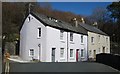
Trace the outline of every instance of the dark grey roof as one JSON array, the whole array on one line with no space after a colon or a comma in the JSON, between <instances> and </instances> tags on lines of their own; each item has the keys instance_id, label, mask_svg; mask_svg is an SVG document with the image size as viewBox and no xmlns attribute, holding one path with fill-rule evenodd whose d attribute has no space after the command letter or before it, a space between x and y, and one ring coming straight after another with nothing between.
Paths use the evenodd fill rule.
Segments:
<instances>
[{"instance_id":1,"label":"dark grey roof","mask_svg":"<svg viewBox=\"0 0 120 74\"><path fill-rule=\"evenodd\" d=\"M56 28L61 29L68 31L74 32L87 35L87 30L86 30L82 27L78 26L78 27L73 26L69 23L59 20L58 21L58 22L53 21L48 18L49 17L41 14L35 13L32 12L31 14L44 24L44 25L49 26Z\"/></svg>"},{"instance_id":2,"label":"dark grey roof","mask_svg":"<svg viewBox=\"0 0 120 74\"><path fill-rule=\"evenodd\" d=\"M80 25L81 26L85 28L86 30L96 33L104 35L108 35L99 29L93 26L87 24L79 23Z\"/></svg>"}]
</instances>

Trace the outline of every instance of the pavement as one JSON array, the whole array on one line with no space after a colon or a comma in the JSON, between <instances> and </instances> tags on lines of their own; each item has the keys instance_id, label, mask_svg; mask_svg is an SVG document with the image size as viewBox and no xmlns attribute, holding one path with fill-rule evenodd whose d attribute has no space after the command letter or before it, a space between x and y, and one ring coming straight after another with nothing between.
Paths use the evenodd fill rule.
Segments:
<instances>
[{"instance_id":1,"label":"pavement","mask_svg":"<svg viewBox=\"0 0 120 74\"><path fill-rule=\"evenodd\" d=\"M26 61L22 59L18 56L13 56L15 55L9 57L11 58L8 58L9 60L14 62L25 63L29 62L31 61Z\"/></svg>"}]
</instances>

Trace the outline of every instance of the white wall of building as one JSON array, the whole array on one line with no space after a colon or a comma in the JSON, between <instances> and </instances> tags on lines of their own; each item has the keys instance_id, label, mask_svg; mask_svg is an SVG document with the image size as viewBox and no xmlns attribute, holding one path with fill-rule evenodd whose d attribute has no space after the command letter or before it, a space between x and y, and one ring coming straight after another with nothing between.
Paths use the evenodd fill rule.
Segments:
<instances>
[{"instance_id":1,"label":"white wall of building","mask_svg":"<svg viewBox=\"0 0 120 74\"><path fill-rule=\"evenodd\" d=\"M81 41L81 35L79 34L73 33L73 41L74 42L70 41L70 32L64 32L63 38L64 37L62 41L60 38L60 31L61 30L57 29L47 26L46 29L47 27L47 52L46 56L48 56L46 60L47 62L51 62L52 60L51 61L52 57L51 55L52 53L52 48L56 48L56 52L55 56L56 54L55 60L59 62L76 62L76 50L78 49L82 50L80 49L84 49L85 54L84 52L84 58L80 58L80 62L81 61L87 60L87 36L85 35L83 35L83 39L84 37L82 45L80 41ZM64 55L65 53L64 58L60 58L60 48L64 48L65 50ZM74 56L72 59L70 56L70 49L73 49L74 51ZM67 47L67 35L68 37L68 50ZM80 53L81 55L81 52Z\"/></svg>"},{"instance_id":2,"label":"white wall of building","mask_svg":"<svg viewBox=\"0 0 120 74\"><path fill-rule=\"evenodd\" d=\"M47 45L46 43L47 49L46 53L47 52L46 56L49 56L45 58L48 59L45 61L49 62L53 61L51 60L52 58L52 54L51 56L52 52L52 48L55 48L55 61L62 62L67 62L67 55L64 55L64 58L60 58L60 48L64 48L65 50L65 54L67 54L67 32L64 32L63 38L64 36L63 40L60 40L60 31L61 30L57 29L47 26L46 29L47 27L47 40L46 38L47 42Z\"/></svg>"},{"instance_id":3,"label":"white wall of building","mask_svg":"<svg viewBox=\"0 0 120 74\"><path fill-rule=\"evenodd\" d=\"M87 36L85 35L83 35L83 43L81 43L81 34L79 34L73 33L73 41L70 41L70 32L68 32L68 51L69 57L68 61L71 62L76 62L76 50L79 49L79 53L81 56L81 49L85 50L84 51L84 57L82 59L80 55L80 61L88 60L87 59ZM74 51L74 57L72 59L70 56L70 49L73 49Z\"/></svg>"},{"instance_id":4,"label":"white wall of building","mask_svg":"<svg viewBox=\"0 0 120 74\"><path fill-rule=\"evenodd\" d=\"M49 26L44 26L41 22L31 15L29 15L26 19L24 23L20 32L20 56L25 60L32 60L32 57L35 59L37 59L43 62L52 62L52 48L55 48L55 62L76 62L76 50L79 49L79 53L81 56L81 49L84 49L84 57L80 58L80 61L84 61L87 60L87 35L78 34L77 33L73 33L73 40L71 43L70 38L70 32L68 32L64 31L63 34L63 39L60 39L60 30ZM60 55L60 48L64 48L64 57L61 58ZM70 56L70 49L73 49L74 51L74 56L72 59ZM42 37L38 38L37 34L38 36L38 28L41 27L41 36ZM30 54L30 49L34 49L34 56L32 56L28 55ZM83 36L83 43L81 43L81 35ZM38 46L40 43L40 47ZM29 19L30 16L30 21Z\"/></svg>"},{"instance_id":5,"label":"white wall of building","mask_svg":"<svg viewBox=\"0 0 120 74\"><path fill-rule=\"evenodd\" d=\"M20 41L21 39L20 43L20 47L21 57L26 60L32 60L32 56L30 56L29 55L30 52L29 51L30 49L34 49L34 56L33 56L35 59L39 59L39 58L42 60L40 61L45 61L45 59L46 55L45 57L46 52L45 49L46 51L46 46L45 45L46 41L45 37L46 39L46 31L45 33L46 29L45 26L41 23L35 18L31 15L29 15L27 18L24 24L23 23L23 28L21 30L21 37ZM37 34L38 36L38 28L41 27L41 33L42 31L41 38L38 38ZM42 45L41 46L41 48L38 47L38 44ZM39 57L39 51L41 56L42 57ZM28 17L30 17L30 22L29 20L28 22L29 18ZM39 50L40 48L40 52Z\"/></svg>"}]
</instances>

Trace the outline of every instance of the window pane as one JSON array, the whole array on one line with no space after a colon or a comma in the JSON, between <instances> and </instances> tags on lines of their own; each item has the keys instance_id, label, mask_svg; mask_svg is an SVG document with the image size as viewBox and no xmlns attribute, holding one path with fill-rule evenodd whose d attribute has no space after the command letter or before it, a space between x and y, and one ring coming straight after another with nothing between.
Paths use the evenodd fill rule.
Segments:
<instances>
[{"instance_id":1,"label":"window pane","mask_svg":"<svg viewBox=\"0 0 120 74\"><path fill-rule=\"evenodd\" d=\"M83 43L83 36L81 36L81 43Z\"/></svg>"},{"instance_id":2,"label":"window pane","mask_svg":"<svg viewBox=\"0 0 120 74\"><path fill-rule=\"evenodd\" d=\"M38 37L41 37L41 28L38 28Z\"/></svg>"},{"instance_id":3,"label":"window pane","mask_svg":"<svg viewBox=\"0 0 120 74\"><path fill-rule=\"evenodd\" d=\"M64 56L64 48L60 48L60 57L63 58Z\"/></svg>"},{"instance_id":4,"label":"window pane","mask_svg":"<svg viewBox=\"0 0 120 74\"><path fill-rule=\"evenodd\" d=\"M70 41L73 41L73 33L70 33Z\"/></svg>"},{"instance_id":5,"label":"window pane","mask_svg":"<svg viewBox=\"0 0 120 74\"><path fill-rule=\"evenodd\" d=\"M61 30L60 33L60 39L63 39L63 32L65 31Z\"/></svg>"},{"instance_id":6,"label":"window pane","mask_svg":"<svg viewBox=\"0 0 120 74\"><path fill-rule=\"evenodd\" d=\"M93 44L94 40L94 37L91 37L91 41Z\"/></svg>"},{"instance_id":7,"label":"window pane","mask_svg":"<svg viewBox=\"0 0 120 74\"><path fill-rule=\"evenodd\" d=\"M82 48L81 50L81 57L85 56L84 55L84 52Z\"/></svg>"},{"instance_id":8,"label":"window pane","mask_svg":"<svg viewBox=\"0 0 120 74\"><path fill-rule=\"evenodd\" d=\"M30 49L30 56L34 56L34 50L32 49Z\"/></svg>"},{"instance_id":9,"label":"window pane","mask_svg":"<svg viewBox=\"0 0 120 74\"><path fill-rule=\"evenodd\" d=\"M89 51L89 55L90 57L92 53L90 49Z\"/></svg>"},{"instance_id":10,"label":"window pane","mask_svg":"<svg viewBox=\"0 0 120 74\"><path fill-rule=\"evenodd\" d=\"M70 57L73 57L73 49L70 49Z\"/></svg>"}]
</instances>

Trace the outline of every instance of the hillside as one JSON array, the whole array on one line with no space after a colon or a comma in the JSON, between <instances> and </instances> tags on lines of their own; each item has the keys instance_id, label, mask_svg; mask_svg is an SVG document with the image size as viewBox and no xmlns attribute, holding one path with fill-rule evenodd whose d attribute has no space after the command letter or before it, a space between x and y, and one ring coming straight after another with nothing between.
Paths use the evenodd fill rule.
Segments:
<instances>
[{"instance_id":1,"label":"hillside","mask_svg":"<svg viewBox=\"0 0 120 74\"><path fill-rule=\"evenodd\" d=\"M2 13L3 13L2 17L3 17L2 19L3 23L2 21L3 25L3 35L7 36L6 37L6 40L9 41L14 41L16 37L19 37L19 31L20 27L22 24L22 22L24 18L25 17L27 12L28 12L28 3L3 3L3 7L2 5L3 10ZM49 3L43 7L44 6L40 6L40 4L36 3L31 3L35 6L31 7L31 11L43 14L49 16L54 17L54 18L62 20L67 22L71 22L71 19L75 17L81 22L81 17L82 17L84 16L74 14L70 12L65 12L54 10L53 10L49 4Z\"/></svg>"}]
</instances>

